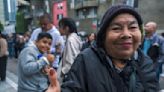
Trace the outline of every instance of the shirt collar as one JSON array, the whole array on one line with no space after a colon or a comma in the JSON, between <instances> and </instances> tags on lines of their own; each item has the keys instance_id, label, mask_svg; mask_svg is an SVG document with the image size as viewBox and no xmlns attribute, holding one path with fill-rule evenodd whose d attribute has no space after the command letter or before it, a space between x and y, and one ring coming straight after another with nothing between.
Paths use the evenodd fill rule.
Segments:
<instances>
[{"instance_id":1,"label":"shirt collar","mask_svg":"<svg viewBox=\"0 0 164 92\"><path fill-rule=\"evenodd\" d=\"M153 39L157 34L158 33L154 33L151 37L147 38L149 37L145 37L146 40L153 40Z\"/></svg>"}]
</instances>

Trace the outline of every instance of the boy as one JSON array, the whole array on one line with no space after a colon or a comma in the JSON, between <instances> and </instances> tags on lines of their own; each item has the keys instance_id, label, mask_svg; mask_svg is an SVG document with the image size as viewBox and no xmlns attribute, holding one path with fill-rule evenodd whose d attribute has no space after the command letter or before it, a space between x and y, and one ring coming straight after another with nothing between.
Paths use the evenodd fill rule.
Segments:
<instances>
[{"instance_id":1,"label":"boy","mask_svg":"<svg viewBox=\"0 0 164 92\"><path fill-rule=\"evenodd\" d=\"M54 60L54 56L52 54L48 54L50 49L52 40L52 36L48 33L43 32L39 34L36 41L31 44L22 50L19 56L18 61L18 92L44 92L44 90L46 90L48 86L48 79L46 74L46 70L48 73L49 68L46 66L50 66L51 64Z\"/></svg>"}]
</instances>

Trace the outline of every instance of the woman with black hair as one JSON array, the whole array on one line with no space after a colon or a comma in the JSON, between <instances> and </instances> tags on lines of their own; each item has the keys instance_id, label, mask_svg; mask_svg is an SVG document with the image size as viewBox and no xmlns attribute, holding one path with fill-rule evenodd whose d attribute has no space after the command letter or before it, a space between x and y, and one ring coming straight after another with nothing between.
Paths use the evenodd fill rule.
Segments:
<instances>
[{"instance_id":1,"label":"woman with black hair","mask_svg":"<svg viewBox=\"0 0 164 92\"><path fill-rule=\"evenodd\" d=\"M77 32L77 28L75 23L73 19L69 18L64 18L60 20L59 23L59 30L61 34L62 35L66 36L66 40L65 47L63 52L63 56L62 56L58 71L59 79L61 79L61 82L63 77L68 71L69 71L74 61L74 60L78 54L79 54L82 47L82 43L81 39L78 35Z\"/></svg>"}]
</instances>

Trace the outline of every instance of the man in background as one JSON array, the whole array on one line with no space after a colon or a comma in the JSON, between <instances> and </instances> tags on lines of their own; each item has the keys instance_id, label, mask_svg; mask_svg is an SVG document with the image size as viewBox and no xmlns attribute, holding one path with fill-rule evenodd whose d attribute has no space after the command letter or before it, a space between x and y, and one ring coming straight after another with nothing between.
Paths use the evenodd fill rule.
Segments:
<instances>
[{"instance_id":1,"label":"man in background","mask_svg":"<svg viewBox=\"0 0 164 92\"><path fill-rule=\"evenodd\" d=\"M141 47L142 47L143 50L146 55L147 55L153 60L155 69L156 69L157 77L159 80L159 77L162 72L162 65L164 61L164 40L161 36L156 33L157 28L157 24L154 22L149 22L145 24L145 35L144 40Z\"/></svg>"}]
</instances>

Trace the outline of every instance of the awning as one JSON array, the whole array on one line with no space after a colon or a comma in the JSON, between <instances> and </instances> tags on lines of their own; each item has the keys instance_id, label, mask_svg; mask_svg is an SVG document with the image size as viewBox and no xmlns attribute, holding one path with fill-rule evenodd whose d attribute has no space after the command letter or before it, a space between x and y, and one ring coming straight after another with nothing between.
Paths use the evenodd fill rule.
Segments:
<instances>
[{"instance_id":1,"label":"awning","mask_svg":"<svg viewBox=\"0 0 164 92\"><path fill-rule=\"evenodd\" d=\"M23 0L18 0L18 6L21 5L25 5L29 6L31 4L27 1Z\"/></svg>"}]
</instances>

